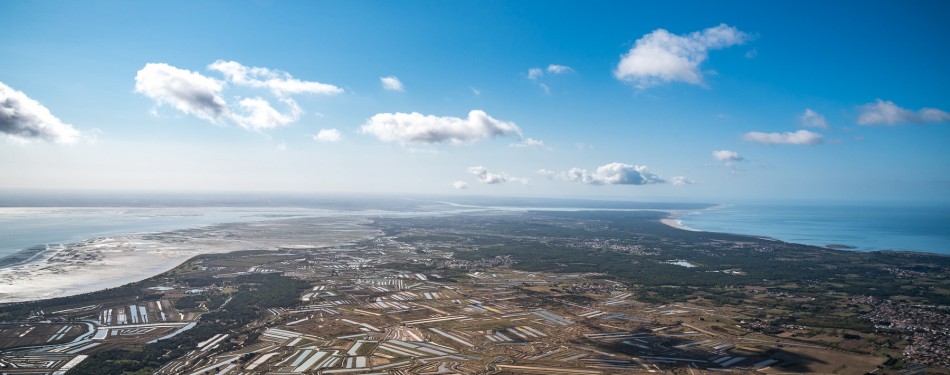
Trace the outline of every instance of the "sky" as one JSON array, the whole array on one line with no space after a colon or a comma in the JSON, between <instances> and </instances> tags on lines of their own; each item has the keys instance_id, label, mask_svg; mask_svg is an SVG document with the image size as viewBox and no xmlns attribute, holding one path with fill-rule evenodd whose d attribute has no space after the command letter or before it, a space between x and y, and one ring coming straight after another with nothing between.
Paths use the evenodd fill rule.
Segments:
<instances>
[{"instance_id":1,"label":"sky","mask_svg":"<svg viewBox=\"0 0 950 375\"><path fill-rule=\"evenodd\" d=\"M946 1L727 2L431 1L2 1L0 9L0 190L261 192L479 195L717 202L743 200L917 201L950 202L950 12Z\"/></svg>"}]
</instances>

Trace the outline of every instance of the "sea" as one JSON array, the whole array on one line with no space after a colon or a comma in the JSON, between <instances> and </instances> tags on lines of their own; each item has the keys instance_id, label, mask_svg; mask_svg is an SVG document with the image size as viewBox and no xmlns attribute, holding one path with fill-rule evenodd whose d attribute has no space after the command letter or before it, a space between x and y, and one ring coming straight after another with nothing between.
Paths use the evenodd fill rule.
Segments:
<instances>
[{"instance_id":1,"label":"sea","mask_svg":"<svg viewBox=\"0 0 950 375\"><path fill-rule=\"evenodd\" d=\"M215 224L270 220L282 218L304 217L325 214L323 210L282 208L200 207L167 207L163 208L135 207L0 207L0 267L32 260L30 255L39 253L28 249L40 246L65 244L96 238L127 234L150 233L193 228Z\"/></svg>"},{"instance_id":2,"label":"sea","mask_svg":"<svg viewBox=\"0 0 950 375\"><path fill-rule=\"evenodd\" d=\"M950 255L950 205L867 204L863 205L812 205L777 203L760 204L723 204L707 209L691 209L686 206L670 206L681 224L691 229L768 237L790 242L819 246L836 245L856 251L895 250L926 252ZM40 252L27 250L39 246L56 245L115 235L166 231L199 227L214 224L331 215L339 211L328 209L277 207L80 207L67 208L46 207L0 207L0 267L31 260L31 255ZM580 201L569 205L557 201L557 207L570 206L574 209L583 209L587 203ZM604 209L611 205L599 201L588 209ZM524 206L516 202L493 203L496 208L508 205ZM536 210L550 201L531 206ZM641 209L663 209L658 207L646 206Z\"/></svg>"},{"instance_id":3,"label":"sea","mask_svg":"<svg viewBox=\"0 0 950 375\"><path fill-rule=\"evenodd\" d=\"M924 252L950 255L950 205L943 204L893 203L841 204L761 203L722 204L709 209L681 212L677 218L682 225L691 229L768 237L790 242L819 246L844 245L850 250L861 251L891 250Z\"/></svg>"}]
</instances>

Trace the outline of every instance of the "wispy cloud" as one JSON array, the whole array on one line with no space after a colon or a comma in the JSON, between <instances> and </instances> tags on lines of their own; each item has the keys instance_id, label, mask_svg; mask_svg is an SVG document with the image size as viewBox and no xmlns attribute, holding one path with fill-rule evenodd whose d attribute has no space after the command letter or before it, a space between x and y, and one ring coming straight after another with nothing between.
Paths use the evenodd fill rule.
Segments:
<instances>
[{"instance_id":1,"label":"wispy cloud","mask_svg":"<svg viewBox=\"0 0 950 375\"><path fill-rule=\"evenodd\" d=\"M399 91L401 92L405 91L403 84L396 76L390 76L386 77L380 77L381 84L384 89L394 91Z\"/></svg>"},{"instance_id":2,"label":"wispy cloud","mask_svg":"<svg viewBox=\"0 0 950 375\"><path fill-rule=\"evenodd\" d=\"M712 156L720 163L716 164L730 169L735 172L737 168L737 163L746 161L746 159L738 154L737 152L729 150L716 150L712 152Z\"/></svg>"},{"instance_id":3,"label":"wispy cloud","mask_svg":"<svg viewBox=\"0 0 950 375\"><path fill-rule=\"evenodd\" d=\"M684 186L696 184L694 183L696 182L683 176L675 176L671 178L670 177L669 181L671 185L676 186Z\"/></svg>"},{"instance_id":4,"label":"wispy cloud","mask_svg":"<svg viewBox=\"0 0 950 375\"><path fill-rule=\"evenodd\" d=\"M343 137L340 131L334 128L328 129L321 129L317 134L313 135L313 139L319 142L326 143L336 143L342 141Z\"/></svg>"},{"instance_id":5,"label":"wispy cloud","mask_svg":"<svg viewBox=\"0 0 950 375\"><path fill-rule=\"evenodd\" d=\"M544 77L545 73L552 75L557 75L575 71L571 67L563 65L551 64L545 69L538 67L529 68L527 75L529 80L535 81L545 94L550 96L551 90L548 84L541 82L541 78Z\"/></svg>"},{"instance_id":6,"label":"wispy cloud","mask_svg":"<svg viewBox=\"0 0 950 375\"><path fill-rule=\"evenodd\" d=\"M559 180L577 182L592 185L641 185L665 183L666 181L657 175L648 171L646 166L641 166L616 162L600 166L596 170L592 172L582 168L573 168L567 171L556 173L552 171L542 169L537 173Z\"/></svg>"},{"instance_id":7,"label":"wispy cloud","mask_svg":"<svg viewBox=\"0 0 950 375\"><path fill-rule=\"evenodd\" d=\"M464 144L500 136L515 135L521 135L521 130L515 123L497 120L481 110L471 110L466 118L445 117L415 113L380 113L373 116L360 128L364 134L369 134L384 142L415 143L433 144L440 143Z\"/></svg>"},{"instance_id":8,"label":"wispy cloud","mask_svg":"<svg viewBox=\"0 0 950 375\"><path fill-rule=\"evenodd\" d=\"M0 81L0 132L16 140L23 141L38 139L62 144L77 143L82 137L82 133L69 124L65 123L51 113L47 108L37 101L29 97L25 93L15 90Z\"/></svg>"},{"instance_id":9,"label":"wispy cloud","mask_svg":"<svg viewBox=\"0 0 950 375\"><path fill-rule=\"evenodd\" d=\"M751 132L745 133L742 137L743 140L764 144L778 144L801 145L811 145L823 142L823 137L819 134L805 130L799 130L794 132L789 132L779 133Z\"/></svg>"},{"instance_id":10,"label":"wispy cloud","mask_svg":"<svg viewBox=\"0 0 950 375\"><path fill-rule=\"evenodd\" d=\"M725 162L736 162L742 161L746 160L737 153L738 152L727 150L717 150L712 152L713 157L717 160Z\"/></svg>"},{"instance_id":11,"label":"wispy cloud","mask_svg":"<svg viewBox=\"0 0 950 375\"><path fill-rule=\"evenodd\" d=\"M546 146L543 141L531 138L524 138L521 142L513 143L509 144L510 147L519 148L540 148L550 150L551 148Z\"/></svg>"},{"instance_id":12,"label":"wispy cloud","mask_svg":"<svg viewBox=\"0 0 950 375\"><path fill-rule=\"evenodd\" d=\"M515 177L503 172L494 173L489 171L488 169L482 166L475 166L468 168L468 172L476 176L478 181L484 184L497 184L509 182L515 182L527 185L529 182L528 178Z\"/></svg>"},{"instance_id":13,"label":"wispy cloud","mask_svg":"<svg viewBox=\"0 0 950 375\"><path fill-rule=\"evenodd\" d=\"M528 79L535 80L536 80L544 75L544 71L540 68L534 67L536 68L530 68L528 71L527 75Z\"/></svg>"},{"instance_id":14,"label":"wispy cloud","mask_svg":"<svg viewBox=\"0 0 950 375\"><path fill-rule=\"evenodd\" d=\"M750 35L724 23L714 27L684 35L673 34L664 29L658 29L638 39L633 47L622 57L614 72L615 78L632 83L641 89L671 82L682 82L698 85L703 85L703 76L699 66L708 58L708 51L742 44L751 39Z\"/></svg>"},{"instance_id":15,"label":"wispy cloud","mask_svg":"<svg viewBox=\"0 0 950 375\"><path fill-rule=\"evenodd\" d=\"M892 125L912 123L918 124L925 123L937 123L950 121L950 113L938 109L930 108L924 108L917 111L910 110L897 106L894 102L877 99L875 102L866 104L859 108L860 113L858 118L857 123L861 125Z\"/></svg>"},{"instance_id":16,"label":"wispy cloud","mask_svg":"<svg viewBox=\"0 0 950 375\"><path fill-rule=\"evenodd\" d=\"M466 182L457 180L457 181L452 182L451 185L454 189L459 190L463 190L468 189L468 185Z\"/></svg>"},{"instance_id":17,"label":"wispy cloud","mask_svg":"<svg viewBox=\"0 0 950 375\"><path fill-rule=\"evenodd\" d=\"M287 113L282 113L271 106L270 102L259 97L253 98L245 98L238 101L238 106L242 111L239 113L232 113L231 119L240 126L246 129L253 130L271 129L289 124L298 120L301 116L303 112L293 100L289 99L280 99L289 109Z\"/></svg>"},{"instance_id":18,"label":"wispy cloud","mask_svg":"<svg viewBox=\"0 0 950 375\"><path fill-rule=\"evenodd\" d=\"M220 72L232 83L236 85L270 89L277 96L306 93L314 94L331 95L342 93L344 90L334 85L311 81L305 81L294 78L289 73L262 67L248 67L234 61L218 60L208 66L209 70Z\"/></svg>"},{"instance_id":19,"label":"wispy cloud","mask_svg":"<svg viewBox=\"0 0 950 375\"><path fill-rule=\"evenodd\" d=\"M571 72L574 70L571 67L563 65L554 64L550 64L546 69L548 73L553 74L561 74Z\"/></svg>"}]
</instances>

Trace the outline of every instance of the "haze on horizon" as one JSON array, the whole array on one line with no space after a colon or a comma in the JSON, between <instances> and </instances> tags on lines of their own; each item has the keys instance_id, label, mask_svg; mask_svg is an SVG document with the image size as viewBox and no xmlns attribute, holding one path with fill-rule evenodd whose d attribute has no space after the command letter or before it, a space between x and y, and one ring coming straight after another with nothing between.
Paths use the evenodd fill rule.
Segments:
<instances>
[{"instance_id":1,"label":"haze on horizon","mask_svg":"<svg viewBox=\"0 0 950 375\"><path fill-rule=\"evenodd\" d=\"M426 1L388 2L85 2L0 2L0 128L0 191L193 191L566 197L705 202L740 199L913 200L950 203L950 46L947 2L756 2L651 4L633 3Z\"/></svg>"}]
</instances>

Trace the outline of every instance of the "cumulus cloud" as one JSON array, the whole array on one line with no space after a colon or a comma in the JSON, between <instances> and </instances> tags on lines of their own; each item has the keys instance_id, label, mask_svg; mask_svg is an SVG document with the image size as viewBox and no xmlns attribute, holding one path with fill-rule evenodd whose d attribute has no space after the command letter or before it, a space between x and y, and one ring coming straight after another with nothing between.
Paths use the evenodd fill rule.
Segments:
<instances>
[{"instance_id":1,"label":"cumulus cloud","mask_svg":"<svg viewBox=\"0 0 950 375\"><path fill-rule=\"evenodd\" d=\"M765 144L772 144L809 145L823 143L823 137L819 134L805 130L799 130L794 132L789 132L779 133L749 132L743 135L742 139L747 141Z\"/></svg>"},{"instance_id":2,"label":"cumulus cloud","mask_svg":"<svg viewBox=\"0 0 950 375\"><path fill-rule=\"evenodd\" d=\"M431 144L447 142L454 144L462 144L507 135L521 135L521 129L514 123L497 120L481 110L471 110L466 118L444 117L415 113L379 113L370 118L361 128L363 133L372 135L383 142L418 143Z\"/></svg>"},{"instance_id":3,"label":"cumulus cloud","mask_svg":"<svg viewBox=\"0 0 950 375\"><path fill-rule=\"evenodd\" d=\"M402 82L395 76L390 76L386 77L380 77L381 84L384 89L394 91L405 91Z\"/></svg>"},{"instance_id":4,"label":"cumulus cloud","mask_svg":"<svg viewBox=\"0 0 950 375\"><path fill-rule=\"evenodd\" d=\"M750 36L734 27L724 24L720 25L685 35L675 35L664 29L658 29L638 39L630 50L622 56L614 72L615 78L632 83L641 89L669 82L683 82L702 86L704 80L699 66L708 58L708 51L742 44L749 40Z\"/></svg>"},{"instance_id":5,"label":"cumulus cloud","mask_svg":"<svg viewBox=\"0 0 950 375\"><path fill-rule=\"evenodd\" d=\"M529 181L527 178L513 177L504 172L496 173L491 172L486 168L482 166L475 166L468 168L469 173L475 175L479 182L486 184L497 184L509 182L516 182L527 185Z\"/></svg>"},{"instance_id":6,"label":"cumulus cloud","mask_svg":"<svg viewBox=\"0 0 950 375\"><path fill-rule=\"evenodd\" d=\"M278 96L285 96L291 94L309 93L314 94L332 95L342 93L343 89L333 85L317 82L300 80L292 77L289 73L262 67L248 67L234 61L218 60L208 66L209 70L219 72L236 85L268 89Z\"/></svg>"},{"instance_id":7,"label":"cumulus cloud","mask_svg":"<svg viewBox=\"0 0 950 375\"><path fill-rule=\"evenodd\" d=\"M550 64L546 69L548 73L555 74L560 74L570 72L574 70L571 67L567 66L554 64Z\"/></svg>"},{"instance_id":8,"label":"cumulus cloud","mask_svg":"<svg viewBox=\"0 0 950 375\"><path fill-rule=\"evenodd\" d=\"M516 143L509 144L510 147L521 148L533 148L535 147L540 148L549 149L542 140L538 140L531 138L526 138L520 142Z\"/></svg>"},{"instance_id":9,"label":"cumulus cloud","mask_svg":"<svg viewBox=\"0 0 950 375\"><path fill-rule=\"evenodd\" d=\"M153 99L159 106L168 105L184 113L218 124L233 123L247 129L256 131L284 126L297 121L302 117L303 111L289 95L306 93L330 95L339 93L343 90L333 85L295 79L289 73L260 67L248 67L233 61L218 60L208 66L209 70L221 73L227 80L220 80L203 75L199 73L162 63L149 63L137 72L135 91ZM260 97L237 98L230 104L223 98L222 91L226 89L229 81L232 85L268 90L288 109L283 112L277 110L270 101Z\"/></svg>"},{"instance_id":10,"label":"cumulus cloud","mask_svg":"<svg viewBox=\"0 0 950 375\"><path fill-rule=\"evenodd\" d=\"M950 113L938 109L930 108L926 108L916 111L909 110L898 106L894 102L877 99L875 102L866 104L859 108L860 112L857 123L861 125L893 125L905 123L937 123L950 121Z\"/></svg>"},{"instance_id":11,"label":"cumulus cloud","mask_svg":"<svg viewBox=\"0 0 950 375\"><path fill-rule=\"evenodd\" d=\"M827 128L828 124L824 117L824 116L809 108L806 108L803 114L799 117L802 126L808 127Z\"/></svg>"},{"instance_id":12,"label":"cumulus cloud","mask_svg":"<svg viewBox=\"0 0 950 375\"><path fill-rule=\"evenodd\" d=\"M302 114L302 112L294 100L286 99L280 100L290 108L289 113L284 114L272 107L269 102L259 97L242 99L237 103L242 113L235 113L231 115L232 120L243 128L250 130L254 130L269 129L289 124L298 120Z\"/></svg>"},{"instance_id":13,"label":"cumulus cloud","mask_svg":"<svg viewBox=\"0 0 950 375\"><path fill-rule=\"evenodd\" d=\"M328 129L321 129L317 134L313 135L313 139L319 142L326 143L336 143L342 141L343 137L340 131L334 128Z\"/></svg>"},{"instance_id":14,"label":"cumulus cloud","mask_svg":"<svg viewBox=\"0 0 950 375\"><path fill-rule=\"evenodd\" d=\"M179 68L163 63L148 63L138 71L135 78L136 82L135 91L155 100L159 105L169 105L180 111L214 123L219 123L230 115L226 102L220 95L224 87L224 82L203 75L199 73Z\"/></svg>"},{"instance_id":15,"label":"cumulus cloud","mask_svg":"<svg viewBox=\"0 0 950 375\"><path fill-rule=\"evenodd\" d=\"M451 186L455 189L458 190L463 190L468 189L468 185L465 181L456 181L452 182Z\"/></svg>"},{"instance_id":16,"label":"cumulus cloud","mask_svg":"<svg viewBox=\"0 0 950 375\"><path fill-rule=\"evenodd\" d=\"M732 169L734 173L737 169L737 163L746 161L746 159L738 154L737 152L729 150L716 150L712 152L712 156L720 163L715 165Z\"/></svg>"},{"instance_id":17,"label":"cumulus cloud","mask_svg":"<svg viewBox=\"0 0 950 375\"><path fill-rule=\"evenodd\" d=\"M545 175L556 179L593 185L636 185L657 184L667 182L654 173L648 172L646 166L641 166L615 162L598 167L595 171L591 172L582 168L573 168L567 171L557 173L543 169L538 171L539 174Z\"/></svg>"},{"instance_id":18,"label":"cumulus cloud","mask_svg":"<svg viewBox=\"0 0 950 375\"><path fill-rule=\"evenodd\" d=\"M670 178L669 182L673 185L676 186L683 186L695 184L695 181L689 179L683 176L677 176Z\"/></svg>"},{"instance_id":19,"label":"cumulus cloud","mask_svg":"<svg viewBox=\"0 0 950 375\"><path fill-rule=\"evenodd\" d=\"M713 157L717 160L724 162L738 162L746 160L737 153L738 152L727 150L717 150L712 152Z\"/></svg>"},{"instance_id":20,"label":"cumulus cloud","mask_svg":"<svg viewBox=\"0 0 950 375\"><path fill-rule=\"evenodd\" d=\"M76 129L71 125L63 122L51 113L47 108L37 101L29 97L25 93L15 90L0 81L0 133L22 141L37 139L64 144L75 143L79 141L82 136L81 132Z\"/></svg>"}]
</instances>

